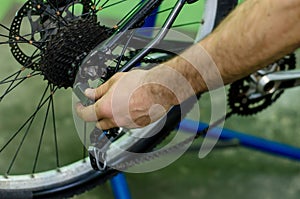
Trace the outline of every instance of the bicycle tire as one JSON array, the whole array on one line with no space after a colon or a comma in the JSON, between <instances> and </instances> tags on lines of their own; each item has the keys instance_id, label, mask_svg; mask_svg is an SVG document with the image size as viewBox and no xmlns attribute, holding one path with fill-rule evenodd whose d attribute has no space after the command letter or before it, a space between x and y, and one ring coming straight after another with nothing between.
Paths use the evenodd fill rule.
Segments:
<instances>
[{"instance_id":1,"label":"bicycle tire","mask_svg":"<svg viewBox=\"0 0 300 199\"><path fill-rule=\"evenodd\" d=\"M0 177L0 198L54 198L69 197L73 195L82 193L102 183L119 172L115 170L110 170L103 172L92 170L88 160L80 160L77 162L73 163L61 168L50 171L38 173L35 173L33 179L31 175L11 176L4 176ZM180 120L181 115L177 110L176 113L171 113L172 117L168 117L167 124L160 132L151 138L142 140L132 147L132 151L150 151L168 135L175 127ZM208 2L213 2L214 5L217 5L215 18L207 23L213 24L214 28L237 4L237 0L216 0L212 1L207 1L207 4L211 4Z\"/></svg>"}]
</instances>

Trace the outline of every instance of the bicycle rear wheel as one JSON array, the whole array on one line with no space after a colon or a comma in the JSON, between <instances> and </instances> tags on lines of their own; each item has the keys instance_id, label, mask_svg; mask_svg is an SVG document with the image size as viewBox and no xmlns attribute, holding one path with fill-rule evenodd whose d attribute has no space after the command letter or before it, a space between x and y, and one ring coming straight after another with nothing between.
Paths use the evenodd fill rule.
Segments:
<instances>
[{"instance_id":1,"label":"bicycle rear wheel","mask_svg":"<svg viewBox=\"0 0 300 199\"><path fill-rule=\"evenodd\" d=\"M105 181L118 172L117 170L99 171L94 171L86 157L87 153L76 134L71 115L72 107L70 106L72 81L74 81L74 70L70 69L74 63L79 63L83 60L84 56L105 39L112 37L119 27L127 23L132 17L135 11L146 5L146 1L134 0L67 0L63 1L49 0L30 0L21 5L20 1L16 1L10 10L17 10L16 16L7 15L1 22L0 39L0 45L2 65L0 79L0 128L1 132L0 147L0 198L65 197L81 193ZM184 5L183 9L177 17L172 27L176 30L183 30L196 39L196 33L199 28L198 40L202 38L211 31L228 12L237 5L237 0L206 0ZM169 118L166 127L155 137L136 143L133 147L137 151L149 151L173 129L178 121L178 117ZM164 21L174 6L179 1L173 0L154 3L153 12L160 4L160 9L157 13L158 21ZM140 20L135 22L137 27L141 26L147 17L151 17L152 13L148 12ZM194 19L190 14L193 9L202 11ZM145 42L152 41L149 37ZM121 8L124 12L118 12ZM210 13L215 13L212 17Z\"/></svg>"}]
</instances>

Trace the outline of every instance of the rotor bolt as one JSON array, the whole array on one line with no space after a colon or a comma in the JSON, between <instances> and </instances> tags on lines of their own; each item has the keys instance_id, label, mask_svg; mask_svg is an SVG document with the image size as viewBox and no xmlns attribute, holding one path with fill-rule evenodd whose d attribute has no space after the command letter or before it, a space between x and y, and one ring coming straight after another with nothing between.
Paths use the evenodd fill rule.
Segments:
<instances>
[{"instance_id":1,"label":"rotor bolt","mask_svg":"<svg viewBox=\"0 0 300 199\"><path fill-rule=\"evenodd\" d=\"M37 5L37 9L41 9L41 5Z\"/></svg>"},{"instance_id":2,"label":"rotor bolt","mask_svg":"<svg viewBox=\"0 0 300 199\"><path fill-rule=\"evenodd\" d=\"M17 41L21 39L19 38L21 37L17 36L15 38Z\"/></svg>"}]
</instances>

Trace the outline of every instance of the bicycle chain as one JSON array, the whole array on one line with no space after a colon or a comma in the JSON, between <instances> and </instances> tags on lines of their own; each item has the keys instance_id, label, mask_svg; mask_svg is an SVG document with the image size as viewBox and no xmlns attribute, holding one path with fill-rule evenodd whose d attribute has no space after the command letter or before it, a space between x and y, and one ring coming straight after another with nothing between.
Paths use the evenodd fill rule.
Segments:
<instances>
[{"instance_id":1,"label":"bicycle chain","mask_svg":"<svg viewBox=\"0 0 300 199\"><path fill-rule=\"evenodd\" d=\"M127 160L129 159L128 158L124 161L116 164L109 167L111 169L120 170L124 170L134 166L137 165L141 164L145 162L153 160L162 156L164 156L176 151L182 148L186 145L192 142L196 139L202 136L204 136L210 131L208 130L216 127L221 123L229 118L233 115L233 112L228 112L230 113L227 113L221 118L212 124L207 126L207 127L202 130L197 132L195 135L191 136L184 140L170 147L156 151L152 151L151 153L146 153L144 156L140 157L135 157L132 159ZM101 151L105 150L109 147L103 142L102 141L101 146L102 148L98 148L97 153L92 154L92 156L90 153L91 163L92 167L96 170L107 170L106 166L109 165L103 157L107 157L106 156L105 154L101 153ZM94 141L96 137L99 137L99 130L97 130L95 134L90 136L92 136L93 137ZM105 139L112 141L110 136ZM88 151L93 152L94 148L92 148ZM96 144L99 147L100 142ZM99 156L95 158L95 154ZM102 136L106 133L102 134Z\"/></svg>"},{"instance_id":2,"label":"bicycle chain","mask_svg":"<svg viewBox=\"0 0 300 199\"><path fill-rule=\"evenodd\" d=\"M235 109L232 109L231 112L225 114L225 116L206 128L201 131L197 132L196 135L192 136L173 146L168 148L157 151L151 152L152 153L147 153L145 156L136 158L119 163L115 165L113 165L113 168L119 170L123 170L128 168L154 159L171 153L183 147L187 144L192 142L196 139L207 134L209 129L216 127L219 123L226 120L232 116L234 114L242 114ZM280 70L284 70L293 69L295 68L295 56L296 55L292 54L285 57L274 63L278 65L280 69ZM275 101L279 98L282 93L281 91L279 94L275 95L275 97L269 102L273 102ZM249 110L248 114L252 114L257 113L261 109L257 110L255 108L255 112L250 112ZM151 61L150 64L151 62L156 60L142 60L145 61ZM231 95L233 91L231 87ZM271 105L271 103L267 105Z\"/></svg>"},{"instance_id":3,"label":"bicycle chain","mask_svg":"<svg viewBox=\"0 0 300 199\"><path fill-rule=\"evenodd\" d=\"M279 90L271 94L267 94L263 95L259 93L256 89L258 80L267 74L278 71L283 71L295 69L296 65L296 58L294 53L286 56L282 58L270 65L264 69L260 70L252 75L237 81L231 84L229 89L228 98L228 105L236 114L244 116L251 115L255 114L265 109L271 105L283 94L284 90Z\"/></svg>"},{"instance_id":4,"label":"bicycle chain","mask_svg":"<svg viewBox=\"0 0 300 199\"><path fill-rule=\"evenodd\" d=\"M234 114L252 114L256 113L267 106L268 106L279 98L282 93L282 92L273 96L272 100L267 101L266 105L257 107L256 109L252 109L247 112L245 109L237 111L234 106L233 108L231 105L232 111L228 113L222 118L206 128L201 131L197 132L196 135L190 137L170 147L149 153L147 153L141 157L135 157L131 159L127 157L125 161L112 165L113 168L119 170L124 170L134 166L154 159L162 156L167 155L178 150L182 148L187 144L192 142L196 139L207 134L209 129L217 126L220 122L224 121L229 118ZM280 70L294 69L294 64L295 56L296 55L292 54L274 63L278 65ZM151 63L157 63L166 61L164 56L161 60L148 58L149 59L144 59L140 62ZM108 169L102 166L108 164L105 160L100 166L94 162L94 169ZM241 90L234 87L231 87L229 94L229 98L234 93ZM124 56L123 59L125 60L130 59L134 56L137 51L132 51L128 57ZM233 102L232 96L230 101L229 99L229 103ZM252 100L251 103L257 102ZM257 99L261 101L261 98ZM102 160L103 162L103 157Z\"/></svg>"}]
</instances>

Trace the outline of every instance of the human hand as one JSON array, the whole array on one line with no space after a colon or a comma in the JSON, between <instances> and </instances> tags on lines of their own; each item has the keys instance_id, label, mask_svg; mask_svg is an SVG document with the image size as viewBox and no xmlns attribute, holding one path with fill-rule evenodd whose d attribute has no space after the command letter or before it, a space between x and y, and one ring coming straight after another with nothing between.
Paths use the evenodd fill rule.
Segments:
<instances>
[{"instance_id":1,"label":"human hand","mask_svg":"<svg viewBox=\"0 0 300 199\"><path fill-rule=\"evenodd\" d=\"M175 103L174 97L170 91L162 85L151 82L147 82L149 75L149 71L143 70L135 70L125 73L118 73L96 89L88 89L85 91L85 95L96 102L92 105L85 107L79 103L76 110L80 118L88 122L97 122L96 125L99 129L106 130L115 127L137 128L146 126L162 117Z\"/></svg>"}]
</instances>

